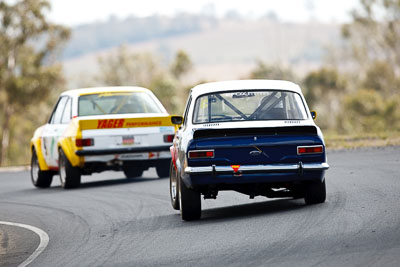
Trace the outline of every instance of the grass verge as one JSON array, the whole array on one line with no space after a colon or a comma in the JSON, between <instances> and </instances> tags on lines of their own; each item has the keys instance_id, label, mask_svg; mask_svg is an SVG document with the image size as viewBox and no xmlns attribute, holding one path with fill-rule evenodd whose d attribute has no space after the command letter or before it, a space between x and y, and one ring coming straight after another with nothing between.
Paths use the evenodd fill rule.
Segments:
<instances>
[{"instance_id":1,"label":"grass verge","mask_svg":"<svg viewBox=\"0 0 400 267\"><path fill-rule=\"evenodd\" d=\"M329 133L324 134L327 149L349 149L363 147L372 147L393 146L400 145L400 132L390 132L384 133L364 134L344 135L340 135L333 133Z\"/></svg>"}]
</instances>

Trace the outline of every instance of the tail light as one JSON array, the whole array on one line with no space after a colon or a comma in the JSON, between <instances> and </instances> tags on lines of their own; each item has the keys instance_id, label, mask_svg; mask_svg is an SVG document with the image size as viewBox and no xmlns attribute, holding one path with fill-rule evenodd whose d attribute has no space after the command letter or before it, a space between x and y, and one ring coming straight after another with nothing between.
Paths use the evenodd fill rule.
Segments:
<instances>
[{"instance_id":1,"label":"tail light","mask_svg":"<svg viewBox=\"0 0 400 267\"><path fill-rule=\"evenodd\" d=\"M315 146L298 146L297 149L297 153L298 155L307 154L314 154L323 153L323 147L322 145L319 145Z\"/></svg>"},{"instance_id":2,"label":"tail light","mask_svg":"<svg viewBox=\"0 0 400 267\"><path fill-rule=\"evenodd\" d=\"M76 146L78 147L93 146L94 144L94 139L90 138L85 138L87 139L76 139L75 142Z\"/></svg>"},{"instance_id":3,"label":"tail light","mask_svg":"<svg viewBox=\"0 0 400 267\"><path fill-rule=\"evenodd\" d=\"M164 137L163 138L165 143L172 143L174 138L174 135L164 135Z\"/></svg>"},{"instance_id":4,"label":"tail light","mask_svg":"<svg viewBox=\"0 0 400 267\"><path fill-rule=\"evenodd\" d=\"M188 156L189 154L189 158L213 158L214 156L214 150L192 150L194 151L189 151Z\"/></svg>"}]
</instances>

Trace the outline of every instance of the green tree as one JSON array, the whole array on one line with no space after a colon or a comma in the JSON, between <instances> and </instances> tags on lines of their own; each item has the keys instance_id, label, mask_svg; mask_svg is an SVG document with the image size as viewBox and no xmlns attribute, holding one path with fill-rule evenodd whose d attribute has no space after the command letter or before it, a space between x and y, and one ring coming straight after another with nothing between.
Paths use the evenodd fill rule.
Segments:
<instances>
[{"instance_id":1,"label":"green tree","mask_svg":"<svg viewBox=\"0 0 400 267\"><path fill-rule=\"evenodd\" d=\"M341 106L341 100L345 91L346 86L346 82L344 78L340 76L340 75L336 69L323 67L306 75L303 81L305 92L305 97L310 108L317 109L320 116L317 117L318 123L322 128L334 128L336 121L336 116L339 114Z\"/></svg>"},{"instance_id":2,"label":"green tree","mask_svg":"<svg viewBox=\"0 0 400 267\"><path fill-rule=\"evenodd\" d=\"M400 96L394 97L388 100L384 98L378 91L369 89L361 89L344 97L344 103L341 116L340 115L339 126L340 130L349 133L353 133L370 132L368 133L381 132L383 128L387 132L400 131L400 114L398 111L400 107Z\"/></svg>"},{"instance_id":3,"label":"green tree","mask_svg":"<svg viewBox=\"0 0 400 267\"><path fill-rule=\"evenodd\" d=\"M380 94L390 96L394 92L398 91L400 84L400 80L397 76L394 69L392 69L390 65L386 62L380 61L376 61L369 65L366 71L365 78L361 81L361 85L363 88L372 89L378 91Z\"/></svg>"},{"instance_id":4,"label":"green tree","mask_svg":"<svg viewBox=\"0 0 400 267\"><path fill-rule=\"evenodd\" d=\"M153 78L159 71L160 73L159 67L151 54L145 53L141 54L131 53L126 46L120 46L116 52L103 57L98 57L99 69L99 75L95 78L98 82L104 85L117 86L125 85L126 86L131 85L147 87L151 84Z\"/></svg>"},{"instance_id":5,"label":"green tree","mask_svg":"<svg viewBox=\"0 0 400 267\"><path fill-rule=\"evenodd\" d=\"M68 29L60 25L49 22L46 18L45 14L50 8L49 2L45 0L22 0L18 1L14 1L8 4L4 1L0 1L0 90L2 110L1 115L1 143L0 164L6 164L10 139L10 122L15 115L22 112L31 105L35 105L44 100L51 90L58 86L62 83L62 75L60 65L54 64L58 52L63 42L69 38L70 33Z\"/></svg>"},{"instance_id":6,"label":"green tree","mask_svg":"<svg viewBox=\"0 0 400 267\"><path fill-rule=\"evenodd\" d=\"M182 97L186 92L180 78L191 70L192 64L188 55L183 51L178 51L173 62L166 68L158 64L153 55L146 53L141 54L131 53L125 46L121 46L117 51L104 57L100 57L98 61L99 65L99 73L96 77L95 80L102 85L106 85L115 86L119 85L132 86L141 86L152 90L170 113L180 112L184 105Z\"/></svg>"},{"instance_id":7,"label":"green tree","mask_svg":"<svg viewBox=\"0 0 400 267\"><path fill-rule=\"evenodd\" d=\"M168 73L161 73L154 77L151 83L148 88L153 91L163 104L168 111L172 114L179 112L178 108L180 107L178 90L181 88L181 85L177 79L176 79Z\"/></svg>"},{"instance_id":8,"label":"green tree","mask_svg":"<svg viewBox=\"0 0 400 267\"><path fill-rule=\"evenodd\" d=\"M182 50L179 50L176 55L175 58L174 62L171 64L170 71L172 74L176 79L180 79L183 75L187 73L192 69L193 65L193 64L190 58L186 52Z\"/></svg>"},{"instance_id":9,"label":"green tree","mask_svg":"<svg viewBox=\"0 0 400 267\"><path fill-rule=\"evenodd\" d=\"M400 0L360 0L359 8L352 11L352 22L343 26L342 30L342 34L345 39L349 41L349 46L352 52L353 59L359 63L358 67L360 70L358 73L362 79L371 82L367 87L371 85L380 87L381 82L371 81L371 77L368 77L370 70L378 66L383 66L384 70L395 73L399 76L400 70ZM379 88L389 94L394 94L398 93L397 83L399 79L390 79L386 80L385 88ZM386 84L392 80L394 84ZM390 75L390 73L386 73L382 76ZM376 76L375 78L383 79Z\"/></svg>"},{"instance_id":10,"label":"green tree","mask_svg":"<svg viewBox=\"0 0 400 267\"><path fill-rule=\"evenodd\" d=\"M281 80L296 81L296 78L291 69L282 67L283 66L277 65L268 65L261 61L258 61L256 67L251 71L250 76L251 79L266 79Z\"/></svg>"},{"instance_id":11,"label":"green tree","mask_svg":"<svg viewBox=\"0 0 400 267\"><path fill-rule=\"evenodd\" d=\"M391 130L398 131L400 122L399 113L400 104L399 100L400 68L400 0L360 0L360 6L352 12L352 21L342 27L342 33L350 52L350 65L354 70L353 76L355 81L352 89L343 101L342 113L339 117L340 127L344 132L386 131Z\"/></svg>"},{"instance_id":12,"label":"green tree","mask_svg":"<svg viewBox=\"0 0 400 267\"><path fill-rule=\"evenodd\" d=\"M346 83L344 79L340 75L336 69L332 68L323 67L319 69L311 72L307 74L303 81L304 86L306 91L305 96L309 105L312 106L318 103L319 99L325 98L329 95L335 95L344 91L346 87Z\"/></svg>"}]
</instances>

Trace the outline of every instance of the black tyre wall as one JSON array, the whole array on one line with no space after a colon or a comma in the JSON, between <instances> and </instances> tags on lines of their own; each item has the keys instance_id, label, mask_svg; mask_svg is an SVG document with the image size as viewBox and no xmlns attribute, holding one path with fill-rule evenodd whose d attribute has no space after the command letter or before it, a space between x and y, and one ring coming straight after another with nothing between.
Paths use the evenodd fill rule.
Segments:
<instances>
[{"instance_id":1,"label":"black tyre wall","mask_svg":"<svg viewBox=\"0 0 400 267\"><path fill-rule=\"evenodd\" d=\"M30 174L31 176L31 180L34 186L40 188L47 188L51 185L54 173L53 171L41 171L39 166L38 161L37 155L35 150L32 151L31 164L31 170ZM35 170L34 165L37 165L38 170L36 174L32 172Z\"/></svg>"},{"instance_id":2,"label":"black tyre wall","mask_svg":"<svg viewBox=\"0 0 400 267\"><path fill-rule=\"evenodd\" d=\"M186 221L196 220L200 219L201 215L201 194L186 187L186 186L180 177L179 182L179 195L180 203L181 218Z\"/></svg>"}]
</instances>

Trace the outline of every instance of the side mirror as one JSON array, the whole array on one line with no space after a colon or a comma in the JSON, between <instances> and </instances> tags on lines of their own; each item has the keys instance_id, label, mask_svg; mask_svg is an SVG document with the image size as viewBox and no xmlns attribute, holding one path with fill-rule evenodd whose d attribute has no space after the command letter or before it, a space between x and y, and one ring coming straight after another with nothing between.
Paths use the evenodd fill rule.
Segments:
<instances>
[{"instance_id":1,"label":"side mirror","mask_svg":"<svg viewBox=\"0 0 400 267\"><path fill-rule=\"evenodd\" d=\"M172 124L179 125L183 123L183 117L181 116L171 116L171 120Z\"/></svg>"},{"instance_id":2,"label":"side mirror","mask_svg":"<svg viewBox=\"0 0 400 267\"><path fill-rule=\"evenodd\" d=\"M317 117L317 112L313 110L313 111L310 112L313 119L315 120Z\"/></svg>"}]
</instances>

